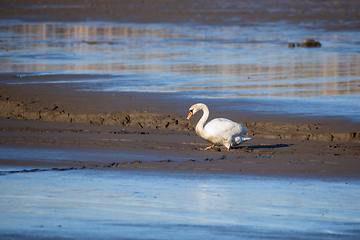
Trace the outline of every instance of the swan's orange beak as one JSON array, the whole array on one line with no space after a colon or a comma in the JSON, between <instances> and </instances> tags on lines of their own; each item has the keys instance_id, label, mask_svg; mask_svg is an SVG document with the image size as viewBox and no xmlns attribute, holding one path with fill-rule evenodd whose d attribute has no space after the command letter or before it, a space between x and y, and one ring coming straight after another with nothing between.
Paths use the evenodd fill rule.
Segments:
<instances>
[{"instance_id":1,"label":"swan's orange beak","mask_svg":"<svg viewBox=\"0 0 360 240\"><path fill-rule=\"evenodd\" d=\"M188 120L193 116L193 112L191 111L190 111L187 117L187 121Z\"/></svg>"}]
</instances>

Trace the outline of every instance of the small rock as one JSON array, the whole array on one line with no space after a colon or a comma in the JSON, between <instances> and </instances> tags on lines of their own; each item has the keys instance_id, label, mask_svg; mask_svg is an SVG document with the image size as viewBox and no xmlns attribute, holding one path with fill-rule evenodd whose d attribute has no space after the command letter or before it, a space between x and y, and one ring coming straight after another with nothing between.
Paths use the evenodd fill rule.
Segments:
<instances>
[{"instance_id":1,"label":"small rock","mask_svg":"<svg viewBox=\"0 0 360 240\"><path fill-rule=\"evenodd\" d=\"M321 43L316 41L312 39L309 39L305 40L296 44L298 45L296 46L301 47L321 47Z\"/></svg>"},{"instance_id":2,"label":"small rock","mask_svg":"<svg viewBox=\"0 0 360 240\"><path fill-rule=\"evenodd\" d=\"M162 160L159 162L171 162L171 159L166 159L168 160Z\"/></svg>"},{"instance_id":3,"label":"small rock","mask_svg":"<svg viewBox=\"0 0 360 240\"><path fill-rule=\"evenodd\" d=\"M289 43L288 46L290 48L295 48L295 43Z\"/></svg>"},{"instance_id":4,"label":"small rock","mask_svg":"<svg viewBox=\"0 0 360 240\"><path fill-rule=\"evenodd\" d=\"M141 165L142 161L138 160L136 161L131 162L131 164L140 163Z\"/></svg>"}]
</instances>

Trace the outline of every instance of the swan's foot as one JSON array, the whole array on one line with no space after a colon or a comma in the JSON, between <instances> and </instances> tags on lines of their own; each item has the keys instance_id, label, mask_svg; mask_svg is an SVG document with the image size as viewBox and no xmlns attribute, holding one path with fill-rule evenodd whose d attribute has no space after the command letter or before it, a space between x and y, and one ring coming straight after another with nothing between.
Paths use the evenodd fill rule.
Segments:
<instances>
[{"instance_id":1,"label":"swan's foot","mask_svg":"<svg viewBox=\"0 0 360 240\"><path fill-rule=\"evenodd\" d=\"M201 150L206 151L214 147L216 145L212 145L210 146Z\"/></svg>"}]
</instances>

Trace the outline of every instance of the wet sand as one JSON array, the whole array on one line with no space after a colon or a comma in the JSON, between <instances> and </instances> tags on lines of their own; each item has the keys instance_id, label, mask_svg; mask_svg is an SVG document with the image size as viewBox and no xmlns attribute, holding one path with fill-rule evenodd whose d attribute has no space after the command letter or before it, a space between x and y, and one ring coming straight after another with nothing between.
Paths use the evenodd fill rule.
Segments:
<instances>
[{"instance_id":1,"label":"wet sand","mask_svg":"<svg viewBox=\"0 0 360 240\"><path fill-rule=\"evenodd\" d=\"M117 167L175 169L188 169L266 173L307 173L331 175L356 175L360 173L359 124L342 119L316 118L286 115L274 115L246 112L242 112L240 108L232 109L221 106L228 105L226 101L203 99L210 108L211 117L226 117L238 122L247 127L252 140L229 152L224 148L216 148L210 151L198 150L209 145L194 133L194 128L201 114L197 115L190 121L186 120L187 110L195 100L174 94L132 93L105 93L77 91L69 86L52 84L7 85L3 84L0 91L1 121L1 144L3 148L17 146L28 148L79 149L83 151L118 152L117 158L89 158L85 160L68 162L64 161L49 162L45 159L33 162L20 159L1 159L1 165L18 165L38 167L42 166L57 167L66 165L68 167L112 165ZM239 106L246 104L237 99L233 104ZM14 75L2 74L3 81ZM55 76L42 76L50 78Z\"/></svg>"}]
</instances>

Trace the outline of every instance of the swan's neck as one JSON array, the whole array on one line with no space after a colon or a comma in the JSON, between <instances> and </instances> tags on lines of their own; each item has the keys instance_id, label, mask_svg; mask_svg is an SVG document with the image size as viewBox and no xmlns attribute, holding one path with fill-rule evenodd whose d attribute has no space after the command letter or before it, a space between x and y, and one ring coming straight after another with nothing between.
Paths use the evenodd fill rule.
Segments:
<instances>
[{"instance_id":1,"label":"swan's neck","mask_svg":"<svg viewBox=\"0 0 360 240\"><path fill-rule=\"evenodd\" d=\"M209 116L209 111L206 105L203 105L201 108L202 111L203 109L203 114L199 121L198 122L196 126L196 131L200 136L204 131L204 125L206 122Z\"/></svg>"}]
</instances>

